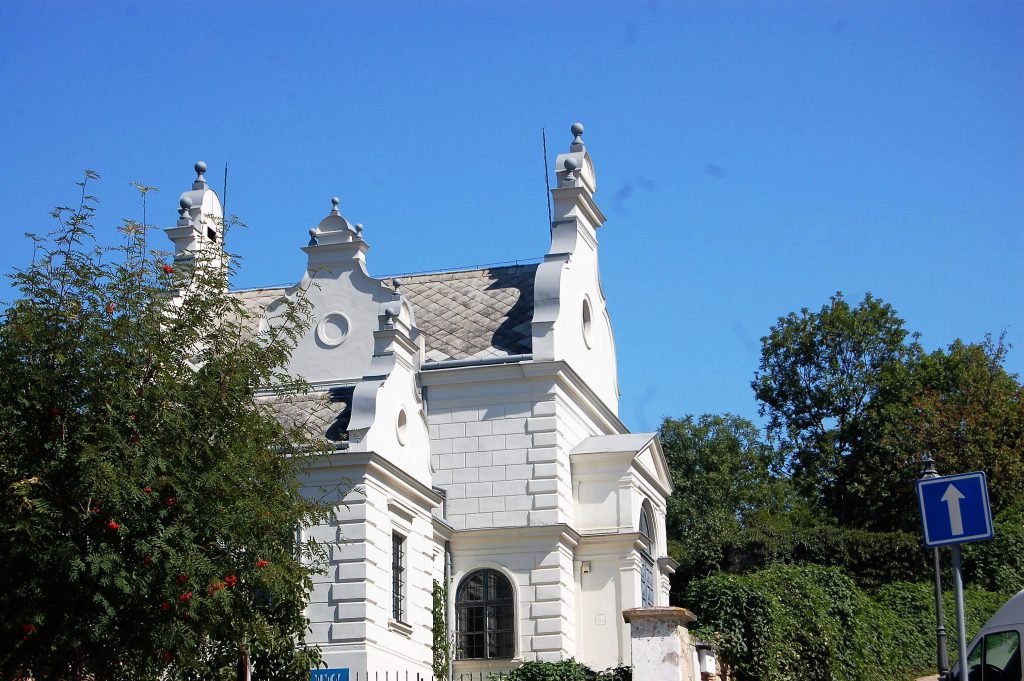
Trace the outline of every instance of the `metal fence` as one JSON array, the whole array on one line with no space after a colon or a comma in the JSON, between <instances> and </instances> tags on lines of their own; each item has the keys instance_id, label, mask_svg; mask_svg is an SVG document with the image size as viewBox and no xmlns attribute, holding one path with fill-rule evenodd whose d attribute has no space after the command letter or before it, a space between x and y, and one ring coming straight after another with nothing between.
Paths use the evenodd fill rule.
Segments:
<instances>
[{"instance_id":1,"label":"metal fence","mask_svg":"<svg viewBox=\"0 0 1024 681\"><path fill-rule=\"evenodd\" d=\"M396 671L350 671L349 681L448 681L447 677L439 679L430 674L415 672L394 670ZM452 678L456 681L502 681L508 677L512 669L500 671L496 670L475 672L456 672Z\"/></svg>"}]
</instances>

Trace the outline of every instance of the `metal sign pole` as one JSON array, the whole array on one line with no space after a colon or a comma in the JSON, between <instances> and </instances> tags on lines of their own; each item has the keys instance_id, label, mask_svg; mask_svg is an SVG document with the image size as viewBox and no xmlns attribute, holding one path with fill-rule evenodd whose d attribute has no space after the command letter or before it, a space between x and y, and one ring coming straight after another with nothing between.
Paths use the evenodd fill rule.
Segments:
<instances>
[{"instance_id":1,"label":"metal sign pole","mask_svg":"<svg viewBox=\"0 0 1024 681\"><path fill-rule=\"evenodd\" d=\"M942 681L948 678L949 670L949 662L947 646L947 635L944 623L944 611L942 599L942 589L940 552L939 548L932 549L934 574L935 600L937 622L936 627L938 677Z\"/></svg>"},{"instance_id":2,"label":"metal sign pole","mask_svg":"<svg viewBox=\"0 0 1024 681\"><path fill-rule=\"evenodd\" d=\"M944 619L943 597L941 571L940 549L936 547L932 549L936 618L936 649L938 674L940 681L946 681L949 674L949 660L947 646L947 637ZM926 467L922 477L926 479L934 478L939 476L934 460L931 456L926 454L923 461Z\"/></svg>"},{"instance_id":3,"label":"metal sign pole","mask_svg":"<svg viewBox=\"0 0 1024 681\"><path fill-rule=\"evenodd\" d=\"M951 549L954 583L954 591L956 606L959 662L959 673L958 678L964 681L968 679L969 672L967 658L967 647L965 619L965 611L963 593L963 583L960 544L952 544Z\"/></svg>"}]
</instances>

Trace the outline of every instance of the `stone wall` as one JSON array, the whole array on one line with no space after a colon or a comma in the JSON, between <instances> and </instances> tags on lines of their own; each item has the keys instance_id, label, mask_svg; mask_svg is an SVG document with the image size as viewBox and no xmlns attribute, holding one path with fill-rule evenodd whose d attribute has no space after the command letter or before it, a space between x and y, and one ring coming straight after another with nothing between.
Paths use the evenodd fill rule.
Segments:
<instances>
[{"instance_id":1,"label":"stone wall","mask_svg":"<svg viewBox=\"0 0 1024 681\"><path fill-rule=\"evenodd\" d=\"M554 401L504 403L497 401L481 406L437 406L427 403L435 486L443 488L447 493L446 518L455 529L549 525L566 521L565 514L559 511L559 477L568 477L567 463L559 463Z\"/></svg>"}]
</instances>

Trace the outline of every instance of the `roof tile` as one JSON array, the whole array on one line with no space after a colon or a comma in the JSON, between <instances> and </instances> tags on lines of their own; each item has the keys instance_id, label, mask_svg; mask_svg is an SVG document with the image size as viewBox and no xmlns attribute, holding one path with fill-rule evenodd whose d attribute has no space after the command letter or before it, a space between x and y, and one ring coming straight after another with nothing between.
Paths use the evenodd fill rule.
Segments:
<instances>
[{"instance_id":1,"label":"roof tile","mask_svg":"<svg viewBox=\"0 0 1024 681\"><path fill-rule=\"evenodd\" d=\"M530 353L532 349L533 288L537 264L527 264L452 272L442 272L402 277L402 294L413 304L417 326L424 335L428 358L434 361L475 357L503 356Z\"/></svg>"}]
</instances>

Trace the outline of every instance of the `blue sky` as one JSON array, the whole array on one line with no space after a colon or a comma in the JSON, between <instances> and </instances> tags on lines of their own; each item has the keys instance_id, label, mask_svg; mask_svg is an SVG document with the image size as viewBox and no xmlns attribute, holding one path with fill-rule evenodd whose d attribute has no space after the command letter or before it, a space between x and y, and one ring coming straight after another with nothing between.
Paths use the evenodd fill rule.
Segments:
<instances>
[{"instance_id":1,"label":"blue sky","mask_svg":"<svg viewBox=\"0 0 1024 681\"><path fill-rule=\"evenodd\" d=\"M1011 343L1010 369L1024 368L1024 2L859 2L504 2L372 3L110 2L10 3L0 19L0 140L3 162L0 268L6 273L30 257L22 232L46 230L50 208L71 203L83 168L99 170L100 230L109 236L122 217L142 217L130 180L158 186L149 215L163 227L174 223L177 197L192 179L191 164L202 157L217 188L229 163L228 207L250 226L231 235L229 247L244 258L238 286L287 283L301 276L307 234L340 195L343 215L366 226L370 270L375 276L539 257L548 247L540 129L547 128L549 162L570 143L569 123L582 120L600 184L597 199L609 219L599 234L604 285L616 331L623 419L634 430L654 429L664 415L727 411L757 417L749 383L757 366L759 339L779 316L802 307L818 308L838 289L857 301L868 291L892 304L929 349L1006 330Z\"/></svg>"}]
</instances>

